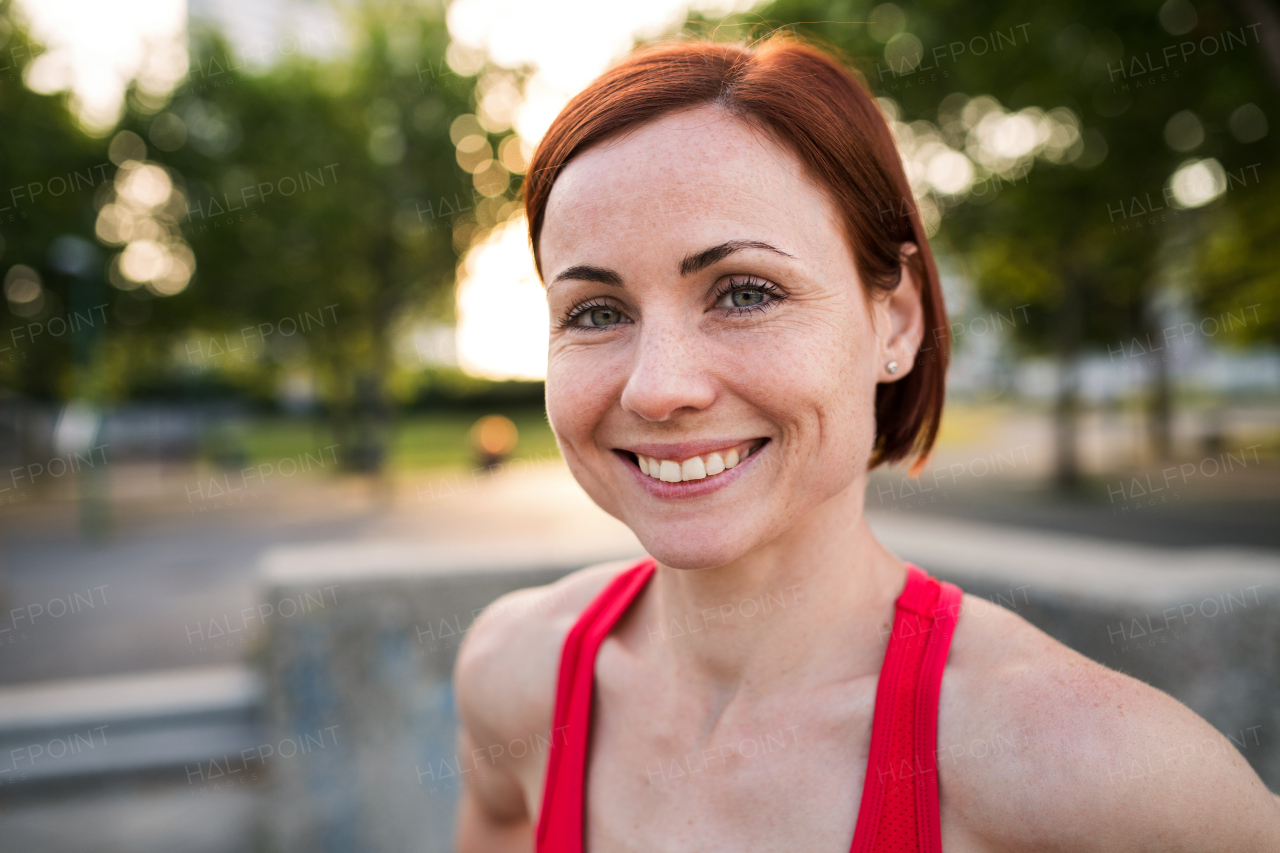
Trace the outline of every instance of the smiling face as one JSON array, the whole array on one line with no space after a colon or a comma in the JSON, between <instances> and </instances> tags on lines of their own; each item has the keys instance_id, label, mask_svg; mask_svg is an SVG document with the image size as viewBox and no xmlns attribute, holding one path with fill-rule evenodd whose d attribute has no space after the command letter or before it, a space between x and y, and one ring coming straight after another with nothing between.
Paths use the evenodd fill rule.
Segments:
<instances>
[{"instance_id":1,"label":"smiling face","mask_svg":"<svg viewBox=\"0 0 1280 853\"><path fill-rule=\"evenodd\" d=\"M578 155L562 170L551 192L539 245L552 323L546 391L548 414L564 457L575 477L597 504L628 525L651 554L668 567L695 568L723 565L781 537L825 503L849 489L862 489L875 435L875 385L905 376L921 336L920 302L909 274L890 298L866 299L836 207L793 152L757 128L711 106L673 113ZM884 365L892 359L904 367L891 376Z\"/></svg>"}]
</instances>

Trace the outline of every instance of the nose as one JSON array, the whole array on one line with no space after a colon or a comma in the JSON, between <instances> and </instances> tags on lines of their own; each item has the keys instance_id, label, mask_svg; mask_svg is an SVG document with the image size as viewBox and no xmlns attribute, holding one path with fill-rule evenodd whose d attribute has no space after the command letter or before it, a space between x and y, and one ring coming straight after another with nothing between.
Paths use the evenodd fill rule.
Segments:
<instances>
[{"instance_id":1,"label":"nose","mask_svg":"<svg viewBox=\"0 0 1280 853\"><path fill-rule=\"evenodd\" d=\"M648 328L640 328L630 375L623 390L621 402L624 409L648 421L667 421L681 414L704 410L715 401L717 386L713 376L706 346L696 329L682 328L675 324L654 327L651 321Z\"/></svg>"}]
</instances>

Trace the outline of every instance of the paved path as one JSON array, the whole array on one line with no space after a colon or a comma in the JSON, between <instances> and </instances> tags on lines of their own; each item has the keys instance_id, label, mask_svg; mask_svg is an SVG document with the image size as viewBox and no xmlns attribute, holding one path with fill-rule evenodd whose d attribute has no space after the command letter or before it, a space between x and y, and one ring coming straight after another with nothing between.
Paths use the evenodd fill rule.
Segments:
<instances>
[{"instance_id":1,"label":"paved path","mask_svg":"<svg viewBox=\"0 0 1280 853\"><path fill-rule=\"evenodd\" d=\"M470 474L418 476L382 490L361 480L312 479L230 497L191 498L192 475L117 474L117 488L133 496L120 502L113 536L98 543L81 536L72 500L4 509L0 523L0 684L235 662L261 638L247 631L232 642L199 643L197 625L257 604L256 572L259 555L272 546L333 541L413 540L435 548L486 543L493 547L578 548L585 553L632 548L636 540L625 527L593 505L561 465L545 463L492 477ZM905 495L901 475L876 475L868 495L869 513L894 520L897 527L943 518L1170 547L1242 546L1280 551L1280 471L1256 466L1227 478L1203 478L1179 485L1176 502L1140 507L1138 500L1069 502L1056 498L1030 477L933 477L934 491ZM970 453L935 459L935 467L962 464L977 472Z\"/></svg>"}]
</instances>

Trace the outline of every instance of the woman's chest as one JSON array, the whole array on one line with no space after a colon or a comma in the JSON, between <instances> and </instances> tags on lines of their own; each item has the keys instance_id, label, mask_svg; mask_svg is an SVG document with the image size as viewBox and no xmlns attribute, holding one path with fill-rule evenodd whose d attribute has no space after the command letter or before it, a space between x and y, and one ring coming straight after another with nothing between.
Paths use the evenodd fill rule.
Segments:
<instances>
[{"instance_id":1,"label":"woman's chest","mask_svg":"<svg viewBox=\"0 0 1280 853\"><path fill-rule=\"evenodd\" d=\"M599 853L619 851L796 850L839 853L849 850L862 794L870 742L875 683L847 683L802 696L777 697L755 705L729 703L710 719L704 702L658 693L621 697L607 685L599 685L592 723L586 785L586 852Z\"/></svg>"}]
</instances>

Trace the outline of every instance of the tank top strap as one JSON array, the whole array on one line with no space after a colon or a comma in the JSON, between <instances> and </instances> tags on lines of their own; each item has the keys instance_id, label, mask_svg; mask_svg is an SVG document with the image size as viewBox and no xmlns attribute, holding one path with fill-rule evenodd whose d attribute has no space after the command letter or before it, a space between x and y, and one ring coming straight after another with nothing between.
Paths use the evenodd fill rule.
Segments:
<instances>
[{"instance_id":1,"label":"tank top strap","mask_svg":"<svg viewBox=\"0 0 1280 853\"><path fill-rule=\"evenodd\" d=\"M657 565L651 557L646 557L614 578L583 611L566 637L562 649L543 798L536 838L536 853L581 853L583 844L585 778L594 682L594 664L599 646L654 573Z\"/></svg>"},{"instance_id":2,"label":"tank top strap","mask_svg":"<svg viewBox=\"0 0 1280 853\"><path fill-rule=\"evenodd\" d=\"M878 680L869 757L851 853L941 853L936 753L938 704L942 676L960 608L962 593L955 585L932 578L916 566L907 563L907 582L895 606L895 617Z\"/></svg>"},{"instance_id":3,"label":"tank top strap","mask_svg":"<svg viewBox=\"0 0 1280 853\"><path fill-rule=\"evenodd\" d=\"M878 681L870 751L851 853L941 853L935 749L940 684L961 601L961 591L954 585L931 578L915 565L907 564L907 582L896 603L894 621ZM565 639L560 664L548 762L536 839L536 853L583 853L585 780L594 683L594 664L599 646L657 569L652 558L645 558L613 579L584 610Z\"/></svg>"}]
</instances>

